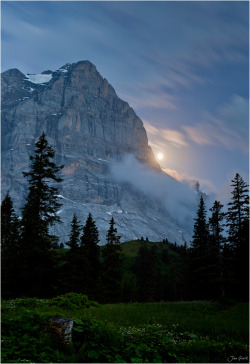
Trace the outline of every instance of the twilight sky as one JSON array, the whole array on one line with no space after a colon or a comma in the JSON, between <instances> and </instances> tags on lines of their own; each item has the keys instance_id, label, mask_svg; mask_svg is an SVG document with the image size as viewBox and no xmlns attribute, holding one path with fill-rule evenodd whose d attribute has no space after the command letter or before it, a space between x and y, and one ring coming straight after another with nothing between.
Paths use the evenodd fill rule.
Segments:
<instances>
[{"instance_id":1,"label":"twilight sky","mask_svg":"<svg viewBox=\"0 0 250 364\"><path fill-rule=\"evenodd\" d=\"M160 152L164 154L164 158L160 163L171 174L180 179L192 177L199 179L203 192L216 192L221 199L235 173L239 172L247 182L249 177L249 32L249 5L247 1L192 1L129 2L41 1L1 1L2 19L2 72L11 68L17 68L24 73L40 73L45 70L56 70L65 64L86 60L93 62L101 75L107 79L115 89L119 97L128 102L143 121L148 134L149 142L156 155Z\"/></svg>"}]
</instances>

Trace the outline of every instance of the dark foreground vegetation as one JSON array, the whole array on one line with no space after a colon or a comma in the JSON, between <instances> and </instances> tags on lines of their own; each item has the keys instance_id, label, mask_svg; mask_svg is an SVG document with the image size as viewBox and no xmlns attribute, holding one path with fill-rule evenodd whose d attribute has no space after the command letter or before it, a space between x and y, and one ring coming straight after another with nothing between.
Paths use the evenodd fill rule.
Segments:
<instances>
[{"instance_id":1,"label":"dark foreground vegetation","mask_svg":"<svg viewBox=\"0 0 250 364\"><path fill-rule=\"evenodd\" d=\"M39 299L29 298L4 301L2 305L2 362L56 362L67 363L100 362L104 363L111 362L159 363L170 362L205 363L248 362L248 304L229 301L220 303L207 301L152 303L108 304L102 305L89 301L86 296L79 294L68 294L54 299ZM57 317L72 317L75 321L71 343L66 344L52 331L50 318Z\"/></svg>"},{"instance_id":2,"label":"dark foreground vegetation","mask_svg":"<svg viewBox=\"0 0 250 364\"><path fill-rule=\"evenodd\" d=\"M71 229L66 249L61 245L57 236L51 234L51 226L61 222L58 213L61 203L57 185L62 180L58 175L63 166L56 166L53 161L54 153L43 134L36 144L35 154L31 158L30 171L24 173L29 187L25 205L22 209L22 215L18 218L8 193L3 201L1 212L2 297L4 301L2 308L2 362L128 362L242 362L247 360L248 322L249 262L249 204L248 187L238 172L232 182L232 198L224 212L220 201L215 201L207 218L205 197L200 193L197 214L194 223L194 234L190 245L178 246L167 239L157 243L149 242L147 238L121 244L114 219L110 220L105 245L100 247L98 229L90 213L83 227L75 214L72 218ZM50 319L57 316L75 318L72 343L64 346L50 330ZM170 303L153 303L162 301Z\"/></svg>"}]
</instances>

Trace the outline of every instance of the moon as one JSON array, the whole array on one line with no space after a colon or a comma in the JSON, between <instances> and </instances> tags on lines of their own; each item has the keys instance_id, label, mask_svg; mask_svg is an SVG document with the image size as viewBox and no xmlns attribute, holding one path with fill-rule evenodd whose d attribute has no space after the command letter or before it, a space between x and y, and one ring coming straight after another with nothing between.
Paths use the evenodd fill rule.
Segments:
<instances>
[{"instance_id":1,"label":"moon","mask_svg":"<svg viewBox=\"0 0 250 364\"><path fill-rule=\"evenodd\" d=\"M162 161L164 157L163 153L158 153L157 155L157 159L161 161L161 159Z\"/></svg>"}]
</instances>

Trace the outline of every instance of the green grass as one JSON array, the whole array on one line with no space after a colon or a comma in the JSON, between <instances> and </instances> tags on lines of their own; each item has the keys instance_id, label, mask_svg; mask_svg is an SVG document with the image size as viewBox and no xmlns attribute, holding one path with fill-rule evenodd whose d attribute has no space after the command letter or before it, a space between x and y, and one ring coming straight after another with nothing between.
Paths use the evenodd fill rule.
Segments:
<instances>
[{"instance_id":1,"label":"green grass","mask_svg":"<svg viewBox=\"0 0 250 364\"><path fill-rule=\"evenodd\" d=\"M4 362L67 362L71 363L96 362L182 362L218 363L225 362L231 355L247 357L249 312L247 303L233 302L227 305L216 302L201 301L185 302L111 304L97 305L93 302L89 302L85 296L79 298L74 294L69 294L72 300L68 301L69 296L62 296L54 300L23 299L3 301L2 306L2 351ZM50 336L50 331L45 329L51 317L71 317L76 320L75 336L70 351L57 345Z\"/></svg>"},{"instance_id":2,"label":"green grass","mask_svg":"<svg viewBox=\"0 0 250 364\"><path fill-rule=\"evenodd\" d=\"M175 325L178 332L185 331L196 333L214 338L232 339L237 337L240 340L246 343L248 342L248 324L249 320L248 309L248 304L244 303L239 303L229 307L224 307L217 303L207 302L173 302L169 303L143 303L107 305L102 305L97 309L89 311L85 311L84 317L92 317L102 321L106 321L115 326L142 326L145 324L159 324L167 328Z\"/></svg>"},{"instance_id":3,"label":"green grass","mask_svg":"<svg viewBox=\"0 0 250 364\"><path fill-rule=\"evenodd\" d=\"M96 319L100 321L116 327L140 327L144 325L159 324L167 328L175 326L176 332L182 332L186 331L199 334L204 336L208 336L212 339L219 339L228 340L237 338L241 342L248 343L249 321L249 307L247 303L236 303L229 306L214 302L202 301L196 301L192 302L145 303L117 304L111 304L101 305L87 309L69 309L60 307L50 306L45 303L36 307L18 307L10 309L5 309L9 304L3 304L2 317L15 318L19 317L25 312L31 312L44 316L61 316L74 318L85 318Z\"/></svg>"},{"instance_id":4,"label":"green grass","mask_svg":"<svg viewBox=\"0 0 250 364\"><path fill-rule=\"evenodd\" d=\"M144 246L148 248L152 248L154 245L158 251L160 251L168 249L167 245L166 243L158 242L153 242L137 240L133 240L135 241L129 241L122 243L121 242L122 253L126 256L130 258L134 258L138 256L141 246Z\"/></svg>"}]
</instances>

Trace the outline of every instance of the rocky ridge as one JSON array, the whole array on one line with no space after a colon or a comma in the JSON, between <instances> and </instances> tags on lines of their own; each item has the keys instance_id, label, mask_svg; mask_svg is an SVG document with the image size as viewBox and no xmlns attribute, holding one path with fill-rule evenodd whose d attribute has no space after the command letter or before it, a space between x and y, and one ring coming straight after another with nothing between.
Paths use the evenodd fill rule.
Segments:
<instances>
[{"instance_id":1,"label":"rocky ridge","mask_svg":"<svg viewBox=\"0 0 250 364\"><path fill-rule=\"evenodd\" d=\"M21 173L29 169L29 157L33 152L36 140L44 131L49 142L56 150L56 163L65 165L62 171L63 182L60 188L60 194L63 204L62 209L58 211L64 224L54 228L64 243L67 239L73 213L77 214L80 220L85 223L88 212L92 213L100 232L101 244L105 243L105 238L109 220L113 215L122 241L139 238L143 236L155 241L164 238L181 243L189 240L189 234L168 216L160 202L143 194L130 185L117 183L111 178L109 166L114 161L119 161L125 154L132 154L138 160L160 173L160 169L149 146L145 129L141 120L127 103L120 99L111 85L99 73L94 65L87 60L72 64L67 64L55 72L46 71L39 75L25 75L17 69L11 69L2 74L2 199L9 190L15 206L18 210L23 205L27 190L27 184Z\"/></svg>"}]
</instances>

